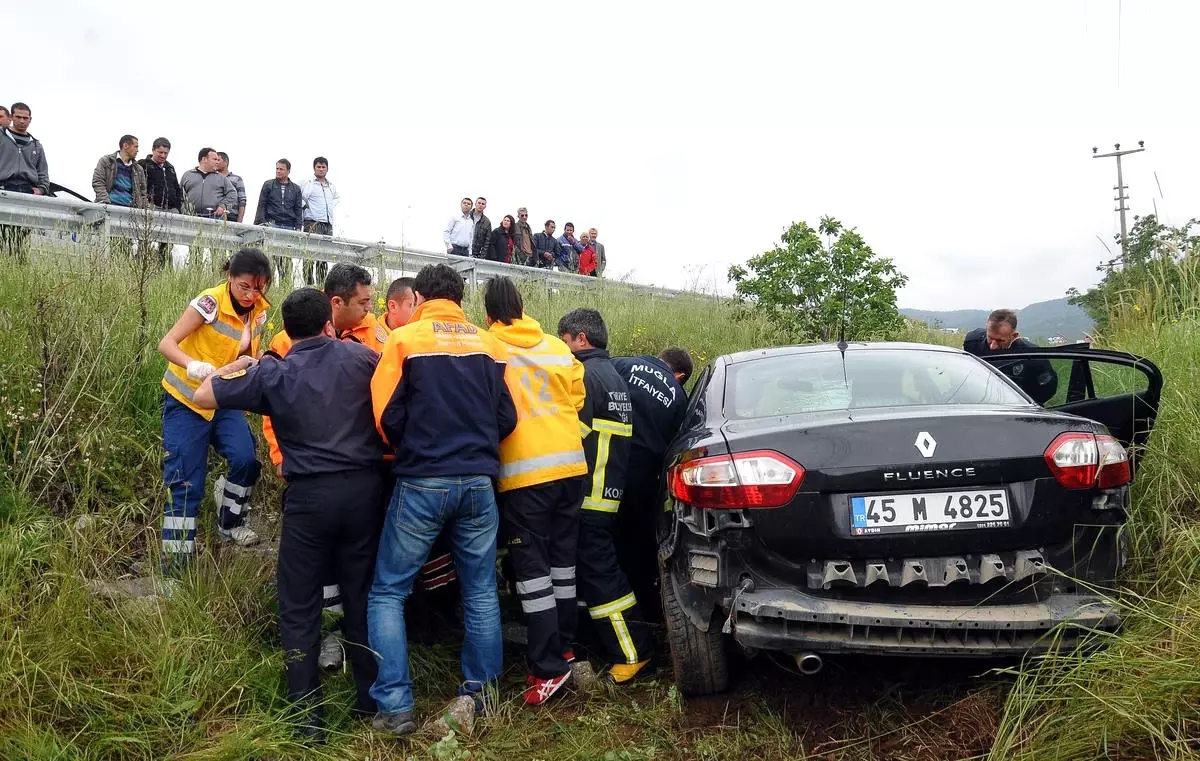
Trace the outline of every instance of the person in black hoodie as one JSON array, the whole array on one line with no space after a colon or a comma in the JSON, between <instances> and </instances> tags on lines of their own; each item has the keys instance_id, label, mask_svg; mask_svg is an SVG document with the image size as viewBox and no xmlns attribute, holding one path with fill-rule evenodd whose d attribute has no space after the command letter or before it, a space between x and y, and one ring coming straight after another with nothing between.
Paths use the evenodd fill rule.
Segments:
<instances>
[{"instance_id":1,"label":"person in black hoodie","mask_svg":"<svg viewBox=\"0 0 1200 761\"><path fill-rule=\"evenodd\" d=\"M145 173L146 177L148 199L152 208L171 213L180 213L182 198L181 191L174 166L167 160L171 147L170 141L164 137L154 139L151 153L139 162ZM157 245L157 256L159 267L164 267L171 262L171 244L163 242Z\"/></svg>"},{"instance_id":2,"label":"person in black hoodie","mask_svg":"<svg viewBox=\"0 0 1200 761\"><path fill-rule=\"evenodd\" d=\"M487 259L499 262L511 263L514 245L515 219L510 215L506 215L502 220L499 227L492 230L489 234L487 244L484 252Z\"/></svg>"},{"instance_id":3,"label":"person in black hoodie","mask_svg":"<svg viewBox=\"0 0 1200 761\"><path fill-rule=\"evenodd\" d=\"M583 501L576 561L577 598L586 603L592 627L610 664L608 678L617 685L629 682L650 663L654 645L653 636L639 608L638 601L618 561L616 520L628 470L633 426L629 388L612 363L607 348L608 330L598 310L581 307L560 318L557 333L584 366L585 404L579 414L585 454L590 474L590 487Z\"/></svg>"}]
</instances>

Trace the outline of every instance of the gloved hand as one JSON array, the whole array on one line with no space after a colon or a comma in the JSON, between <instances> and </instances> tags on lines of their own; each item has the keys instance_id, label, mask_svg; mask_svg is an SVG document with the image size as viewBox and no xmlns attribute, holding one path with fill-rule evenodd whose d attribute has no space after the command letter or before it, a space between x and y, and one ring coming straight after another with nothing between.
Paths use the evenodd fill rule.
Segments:
<instances>
[{"instance_id":1,"label":"gloved hand","mask_svg":"<svg viewBox=\"0 0 1200 761\"><path fill-rule=\"evenodd\" d=\"M215 367L210 363L197 360L193 360L188 363L187 370L187 375L189 379L196 381L201 381L215 371Z\"/></svg>"}]
</instances>

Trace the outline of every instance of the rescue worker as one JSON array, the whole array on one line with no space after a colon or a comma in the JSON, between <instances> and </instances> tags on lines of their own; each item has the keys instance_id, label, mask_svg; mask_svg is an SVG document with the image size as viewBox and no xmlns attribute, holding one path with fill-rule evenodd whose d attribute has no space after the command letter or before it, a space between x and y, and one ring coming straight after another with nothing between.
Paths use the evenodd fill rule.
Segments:
<instances>
[{"instance_id":1,"label":"rescue worker","mask_svg":"<svg viewBox=\"0 0 1200 761\"><path fill-rule=\"evenodd\" d=\"M997 309L989 315L985 328L975 328L964 337L963 349L969 353L981 357L1012 350L1021 351L1038 348L1035 343L1020 336L1017 330L1017 314L1010 309ZM1011 379L1038 404L1044 404L1055 396L1059 379L1049 360L1035 359L996 363L997 368Z\"/></svg>"},{"instance_id":2,"label":"rescue worker","mask_svg":"<svg viewBox=\"0 0 1200 761\"><path fill-rule=\"evenodd\" d=\"M584 368L560 339L545 334L537 321L524 313L521 295L510 278L499 277L489 280L483 297L490 333L507 345L509 356L505 379L517 410L518 422L514 432L501 442L498 488L503 538L514 575L517 593L527 624L527 688L522 696L527 705L541 705L561 689L571 677L572 646L577 620L575 568L581 506L588 468L582 445L578 413L585 403Z\"/></svg>"},{"instance_id":3,"label":"rescue worker","mask_svg":"<svg viewBox=\"0 0 1200 761\"><path fill-rule=\"evenodd\" d=\"M319 742L324 736L318 663L323 580L332 579L341 587L345 627L356 690L355 713L371 717L377 708L368 691L377 674L373 655L367 647L366 604L382 522L383 489L382 442L374 425L369 386L379 357L365 347L335 340L330 298L315 289L301 288L288 295L282 306L283 327L294 340L286 359L265 358L261 363L246 357L209 376L195 393L195 403L203 409L242 410L271 416L283 460L283 473L286 478L277 571L281 639L284 648L289 698L302 710L304 735Z\"/></svg>"},{"instance_id":4,"label":"rescue worker","mask_svg":"<svg viewBox=\"0 0 1200 761\"><path fill-rule=\"evenodd\" d=\"M182 570L194 553L196 520L205 492L209 446L215 448L228 464L228 472L213 484L219 537L243 547L258 542L258 535L244 523L252 491L261 473L255 443L245 414L232 410L201 409L194 401L195 390L218 367L226 366L242 354L256 359L269 305L264 296L272 279L269 259L257 248L241 248L224 266L226 281L197 295L158 344L158 351L169 361L162 382L164 392L162 419L164 481L170 493L162 525L163 570Z\"/></svg>"},{"instance_id":5,"label":"rescue worker","mask_svg":"<svg viewBox=\"0 0 1200 761\"><path fill-rule=\"evenodd\" d=\"M384 324L389 332L408 323L415 308L415 294L412 289L414 280L410 277L401 277L392 281L386 294Z\"/></svg>"},{"instance_id":6,"label":"rescue worker","mask_svg":"<svg viewBox=\"0 0 1200 761\"><path fill-rule=\"evenodd\" d=\"M415 578L442 528L449 525L464 610L464 635L461 658L463 677L456 708L466 701L472 716L482 710L485 690L494 689L502 670L503 651L496 579L496 540L499 521L492 483L499 475L499 443L516 428L516 411L505 380L507 352L503 344L468 321L462 309L464 279L453 268L441 264L422 267L414 282L417 308L410 323L390 333L371 386L376 424L395 452L394 471L397 481L387 513L369 603L370 645L379 657L379 677L370 692L380 707L372 726L397 736L416 730L404 611Z\"/></svg>"},{"instance_id":7,"label":"rescue worker","mask_svg":"<svg viewBox=\"0 0 1200 761\"><path fill-rule=\"evenodd\" d=\"M683 387L692 373L693 363L690 354L682 348L670 347L657 356L616 357L611 361L628 385L632 405L634 431L630 448L630 465L618 514L617 535L623 538L617 547L620 564L630 581L647 621L658 622L662 619L657 558L657 519L663 512L663 491L664 459L668 446L681 427L688 399Z\"/></svg>"},{"instance_id":8,"label":"rescue worker","mask_svg":"<svg viewBox=\"0 0 1200 761\"><path fill-rule=\"evenodd\" d=\"M335 336L341 340L362 344L378 355L390 331L385 320L382 324L370 311L374 296L371 273L357 264L339 263L329 270L324 283L324 292L330 301ZM324 614L332 629L322 640L318 661L320 668L339 669L344 663L343 635L337 624L344 610L338 585L331 580L323 588L325 601ZM448 549L448 540L441 539L434 555L426 564L430 569L423 569L422 581L426 588L439 588L447 585L455 579L453 564ZM268 444L269 454L278 474L282 475L282 454L277 443L271 418L263 416L263 434ZM292 343L286 328L271 339L270 352L280 359L287 355ZM392 483L385 483L389 495ZM399 293L397 298L404 301L404 293ZM391 460L390 453L384 459Z\"/></svg>"},{"instance_id":9,"label":"rescue worker","mask_svg":"<svg viewBox=\"0 0 1200 761\"><path fill-rule=\"evenodd\" d=\"M616 516L623 495L634 427L628 386L613 365L607 351L608 331L601 314L593 309L581 307L560 318L556 331L585 367L586 401L578 419L589 430L583 443L591 477L583 502L576 564L579 595L587 607L593 630L599 639L605 659L611 664L607 676L618 685L630 681L649 664L653 651L653 639L628 580L617 559Z\"/></svg>"}]
</instances>

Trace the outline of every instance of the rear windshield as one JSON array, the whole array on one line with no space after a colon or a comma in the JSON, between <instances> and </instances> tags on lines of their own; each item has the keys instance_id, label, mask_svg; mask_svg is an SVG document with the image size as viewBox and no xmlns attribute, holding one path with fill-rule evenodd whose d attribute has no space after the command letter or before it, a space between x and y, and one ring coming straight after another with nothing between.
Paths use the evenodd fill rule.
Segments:
<instances>
[{"instance_id":1,"label":"rear windshield","mask_svg":"<svg viewBox=\"0 0 1200 761\"><path fill-rule=\"evenodd\" d=\"M934 351L877 349L847 351L843 365L842 353L837 351L795 354L751 360L730 366L726 376L725 413L730 420L834 410L891 406L968 405L1027 405L1031 403L988 366L967 355Z\"/></svg>"}]
</instances>

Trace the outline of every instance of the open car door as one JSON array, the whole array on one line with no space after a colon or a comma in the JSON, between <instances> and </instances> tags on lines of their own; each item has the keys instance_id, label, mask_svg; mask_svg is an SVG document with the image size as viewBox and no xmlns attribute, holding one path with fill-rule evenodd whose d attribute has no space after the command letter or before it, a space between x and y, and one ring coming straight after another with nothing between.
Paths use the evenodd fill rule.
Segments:
<instances>
[{"instance_id":1,"label":"open car door","mask_svg":"<svg viewBox=\"0 0 1200 761\"><path fill-rule=\"evenodd\" d=\"M1085 344L1015 351L998 351L979 357L991 364L1045 407L1081 416L1101 423L1136 457L1137 450L1144 446L1156 419L1163 383L1162 373L1150 360L1124 352L1094 349ZM1045 372L1054 373L1056 384L1052 395L1043 400L1030 392L1033 378L1046 379ZM1041 396L1046 396L1050 389L1047 383Z\"/></svg>"}]
</instances>

